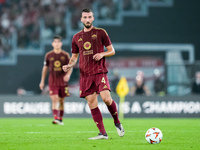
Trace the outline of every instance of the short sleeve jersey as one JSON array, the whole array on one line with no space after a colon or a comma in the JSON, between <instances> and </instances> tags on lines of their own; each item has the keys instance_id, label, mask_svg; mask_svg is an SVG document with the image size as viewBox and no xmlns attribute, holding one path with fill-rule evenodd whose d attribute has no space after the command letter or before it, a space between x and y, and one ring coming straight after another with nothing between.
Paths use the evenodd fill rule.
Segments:
<instances>
[{"instance_id":1,"label":"short sleeve jersey","mask_svg":"<svg viewBox=\"0 0 200 150\"><path fill-rule=\"evenodd\" d=\"M94 60L93 57L96 53L99 53L104 52L104 46L106 47L112 44L109 37L107 33L104 29L94 27L88 32L84 32L83 30L74 35L73 39L72 40L72 53L79 53L79 63L80 75L84 77L94 75L100 73L107 73L108 71L106 67L105 61L105 57L104 56L101 60L97 61Z\"/></svg>"},{"instance_id":2,"label":"short sleeve jersey","mask_svg":"<svg viewBox=\"0 0 200 150\"><path fill-rule=\"evenodd\" d=\"M65 65L67 65L69 62L70 57L69 53L62 50L61 52L57 54L57 52L56 54L53 50L49 52L45 55L45 59L44 64L45 65L49 68L49 78L48 80L49 86L66 86L67 84L68 83L64 82L64 79L63 79L66 73L62 70L62 66Z\"/></svg>"}]
</instances>

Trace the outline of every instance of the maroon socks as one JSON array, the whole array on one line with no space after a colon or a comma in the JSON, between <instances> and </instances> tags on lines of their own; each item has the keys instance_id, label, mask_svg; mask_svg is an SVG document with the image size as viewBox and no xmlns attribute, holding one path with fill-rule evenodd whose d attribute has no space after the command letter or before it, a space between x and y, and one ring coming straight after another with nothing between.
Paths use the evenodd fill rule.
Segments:
<instances>
[{"instance_id":1,"label":"maroon socks","mask_svg":"<svg viewBox=\"0 0 200 150\"><path fill-rule=\"evenodd\" d=\"M53 109L52 112L53 112L53 116L55 120L57 119L61 121L62 121L63 115L64 115L64 111L63 110L59 110Z\"/></svg>"},{"instance_id":2,"label":"maroon socks","mask_svg":"<svg viewBox=\"0 0 200 150\"><path fill-rule=\"evenodd\" d=\"M114 120L115 125L116 124L120 123L118 116L117 108L116 105L115 101L112 101L112 104L109 106L107 106L109 111L111 114Z\"/></svg>"},{"instance_id":3,"label":"maroon socks","mask_svg":"<svg viewBox=\"0 0 200 150\"><path fill-rule=\"evenodd\" d=\"M98 128L101 134L102 132L103 136L106 132L103 124L103 118L101 113L98 107L97 108L91 109L91 113L94 121Z\"/></svg>"},{"instance_id":4,"label":"maroon socks","mask_svg":"<svg viewBox=\"0 0 200 150\"><path fill-rule=\"evenodd\" d=\"M58 110L58 118L61 122L64 114L64 111L62 110Z\"/></svg>"},{"instance_id":5,"label":"maroon socks","mask_svg":"<svg viewBox=\"0 0 200 150\"><path fill-rule=\"evenodd\" d=\"M58 110L54 109L51 111L53 112L53 116L55 120L58 119L58 115L56 114L58 114Z\"/></svg>"}]
</instances>

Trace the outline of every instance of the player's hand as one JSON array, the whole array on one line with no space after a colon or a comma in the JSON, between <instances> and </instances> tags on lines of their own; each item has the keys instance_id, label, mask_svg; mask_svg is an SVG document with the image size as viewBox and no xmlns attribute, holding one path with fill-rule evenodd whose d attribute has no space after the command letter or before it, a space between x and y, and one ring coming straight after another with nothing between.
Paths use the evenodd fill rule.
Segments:
<instances>
[{"instance_id":1,"label":"player's hand","mask_svg":"<svg viewBox=\"0 0 200 150\"><path fill-rule=\"evenodd\" d=\"M70 65L66 65L62 66L63 71L66 72L72 68Z\"/></svg>"},{"instance_id":2,"label":"player's hand","mask_svg":"<svg viewBox=\"0 0 200 150\"><path fill-rule=\"evenodd\" d=\"M45 85L42 81L39 85L40 89L43 90L44 89L44 85Z\"/></svg>"},{"instance_id":3,"label":"player's hand","mask_svg":"<svg viewBox=\"0 0 200 150\"><path fill-rule=\"evenodd\" d=\"M94 60L98 61L103 58L103 54L99 53L98 53L94 55L93 58Z\"/></svg>"}]
</instances>

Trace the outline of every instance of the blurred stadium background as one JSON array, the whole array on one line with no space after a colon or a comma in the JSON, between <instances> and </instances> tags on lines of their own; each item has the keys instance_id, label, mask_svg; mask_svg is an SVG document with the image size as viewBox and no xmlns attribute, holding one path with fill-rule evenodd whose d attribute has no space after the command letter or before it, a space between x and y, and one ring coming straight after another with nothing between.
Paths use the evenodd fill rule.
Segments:
<instances>
[{"instance_id":1,"label":"blurred stadium background","mask_svg":"<svg viewBox=\"0 0 200 150\"><path fill-rule=\"evenodd\" d=\"M82 25L80 21L80 13L83 8L90 8L94 11L95 17L94 26L101 27L106 29L116 50L116 55L107 59L107 63L109 71L109 77L112 85L116 71L119 76L125 76L128 82L130 88L134 85L135 77L138 70L143 71L147 85L153 95L148 98L134 97L128 94L127 99L130 103L130 109L140 108L136 106L143 106L143 102L136 104L133 100L138 101L143 100L155 102L162 101L162 102L169 101L164 104L158 104L157 106L172 106L168 102L185 100L181 104L173 105L175 110L181 105L180 111L183 113L193 111L190 116L199 117L200 112L199 95L192 95L192 83L194 80L195 72L200 71L200 44L199 40L200 32L200 21L199 17L200 11L200 0L108 0L33 0L29 1L25 0L0 0L0 97L2 114L14 114L11 109L19 107L19 109L26 106L27 111L31 107L36 107L40 111L39 104L51 108L45 102L50 102L50 98L43 96L38 86L40 81L41 71L43 64L44 54L48 51L52 49L51 44L53 35L61 35L63 38L63 49L71 53L71 40L73 35L78 31L82 29ZM79 101L78 94L78 82L79 74L77 65L74 69L70 82L70 89L71 95L70 100L75 100ZM154 69L159 70L161 77L165 84L164 95L156 95L152 85L155 78ZM25 97L17 97L17 91L23 88L26 92ZM38 107L35 105L28 104L25 102L40 102L43 100L44 104L38 103ZM117 95L113 92L113 96L118 99ZM139 109L138 112L133 112L132 116L134 117L134 113L140 113ZM161 96L168 97L161 100ZM51 114L47 110L44 114ZM151 108L150 104L146 107ZM172 112L178 112L177 109ZM169 114L168 117L174 117ZM190 99L193 103L189 103ZM16 102L15 104L10 102ZM77 102L77 105L81 103Z\"/></svg>"}]
</instances>

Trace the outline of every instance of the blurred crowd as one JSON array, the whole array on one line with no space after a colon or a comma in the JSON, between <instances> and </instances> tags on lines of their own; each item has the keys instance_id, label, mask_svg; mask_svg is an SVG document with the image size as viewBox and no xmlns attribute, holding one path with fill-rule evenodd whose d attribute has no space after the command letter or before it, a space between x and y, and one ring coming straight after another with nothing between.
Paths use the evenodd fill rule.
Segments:
<instances>
[{"instance_id":1,"label":"blurred crowd","mask_svg":"<svg viewBox=\"0 0 200 150\"><path fill-rule=\"evenodd\" d=\"M165 83L165 81L164 74L160 72L160 70L156 68L153 72L153 77L149 79L153 81L152 84L153 85L152 88L148 88L150 87L146 84L146 80L144 72L140 70L138 70L134 79L134 83L133 86L129 86L130 88L130 90L129 95L132 96L139 95L150 96L154 95L155 96L165 96L167 93L167 87ZM200 71L196 71L193 79L191 79L190 87L188 87L192 90L189 92L194 95L199 95L200 93ZM116 94L116 88L121 78L119 73L117 69L114 69L113 72L114 79L111 79L111 88L112 92Z\"/></svg>"},{"instance_id":2,"label":"blurred crowd","mask_svg":"<svg viewBox=\"0 0 200 150\"><path fill-rule=\"evenodd\" d=\"M123 0L123 10L128 11L132 10L133 11L140 11L142 8L142 3L144 3L144 0Z\"/></svg>"},{"instance_id":3,"label":"blurred crowd","mask_svg":"<svg viewBox=\"0 0 200 150\"><path fill-rule=\"evenodd\" d=\"M88 0L84 1L78 0L33 0L29 1L25 0L0 0L0 38L1 36L0 43L0 58L8 57L9 52L12 48L12 44L14 35L16 35L17 42L16 43L17 48L22 49L32 48L35 49L39 48L40 39L51 39L55 35L60 35L64 38L66 38L66 21L65 17L68 9L72 12L72 27L77 29L77 22L80 18L80 12L82 7L88 7L85 2L92 3L93 0Z\"/></svg>"},{"instance_id":4,"label":"blurred crowd","mask_svg":"<svg viewBox=\"0 0 200 150\"><path fill-rule=\"evenodd\" d=\"M80 0L30 0L32 1L24 0L0 0L0 59L4 58L8 58L10 51L14 48L23 49L21 50L32 49L38 49L40 45L40 41L44 39L51 39L55 35L61 35L65 40L67 33L67 26L71 25L70 26L72 30L78 30L82 28L82 24L80 21L80 15L83 8L89 8L96 9L97 13L96 12L97 19L109 20L113 20L117 18L119 11L119 1L117 0ZM132 9L133 10L141 8L141 0L123 0L123 9L124 11ZM71 15L71 22L67 22L66 16L69 11ZM93 4L95 4L96 8Z\"/></svg>"},{"instance_id":5,"label":"blurred crowd","mask_svg":"<svg viewBox=\"0 0 200 150\"><path fill-rule=\"evenodd\" d=\"M34 0L30 1L22 0L0 0L0 24L1 46L6 53L10 48L12 44L11 42L13 34L16 33L17 37L17 47L20 48L25 49L29 47L38 48L39 44L40 38L51 38L55 34L63 34L64 37L65 28L65 24L64 20L66 8L65 7L67 3L66 0ZM40 19L44 20L44 30L40 30ZM10 45L8 49L5 45ZM7 42L9 44L4 44Z\"/></svg>"}]
</instances>

